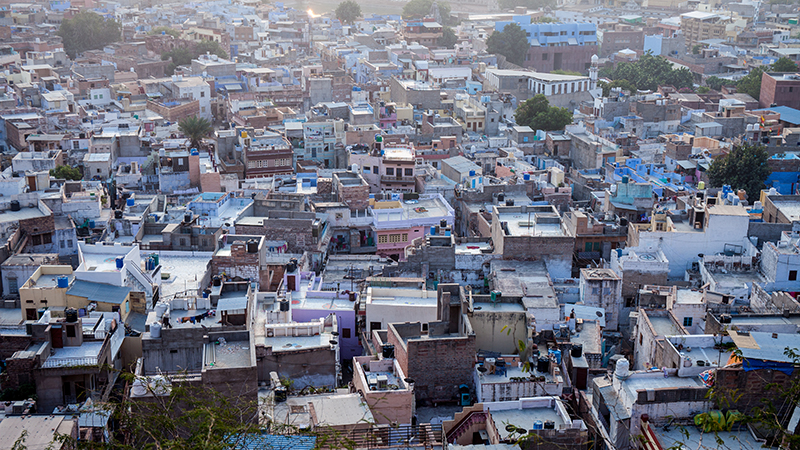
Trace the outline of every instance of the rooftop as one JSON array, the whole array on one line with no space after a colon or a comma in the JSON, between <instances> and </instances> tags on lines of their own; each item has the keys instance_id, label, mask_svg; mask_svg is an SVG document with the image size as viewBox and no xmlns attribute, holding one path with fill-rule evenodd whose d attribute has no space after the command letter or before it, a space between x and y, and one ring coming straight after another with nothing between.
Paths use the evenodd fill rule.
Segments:
<instances>
[{"instance_id":1,"label":"rooftop","mask_svg":"<svg viewBox=\"0 0 800 450\"><path fill-rule=\"evenodd\" d=\"M251 350L249 341L229 341L223 344L219 341L209 342L206 346L205 364L206 368L230 368L249 367L252 365L251 354Z\"/></svg>"},{"instance_id":2,"label":"rooftop","mask_svg":"<svg viewBox=\"0 0 800 450\"><path fill-rule=\"evenodd\" d=\"M68 295L87 298L90 301L105 303L111 303L121 305L125 300L132 289L129 287L123 287L81 280L75 280L67 291Z\"/></svg>"}]
</instances>

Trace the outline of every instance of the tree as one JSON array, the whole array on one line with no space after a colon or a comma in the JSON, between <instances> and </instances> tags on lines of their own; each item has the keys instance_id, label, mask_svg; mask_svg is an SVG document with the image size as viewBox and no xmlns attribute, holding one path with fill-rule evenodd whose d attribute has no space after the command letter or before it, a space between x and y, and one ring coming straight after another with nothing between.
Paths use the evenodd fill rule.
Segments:
<instances>
[{"instance_id":1,"label":"tree","mask_svg":"<svg viewBox=\"0 0 800 450\"><path fill-rule=\"evenodd\" d=\"M613 88L620 88L624 91L626 91L630 94L634 94L637 92L635 86L627 80L624 79L620 80L615 80L610 83L606 83L598 84L603 90L603 96L607 98L610 94Z\"/></svg>"},{"instance_id":2,"label":"tree","mask_svg":"<svg viewBox=\"0 0 800 450\"><path fill-rule=\"evenodd\" d=\"M677 88L692 88L694 79L692 73L687 68L674 69L671 62L660 56L655 56L648 52L637 61L619 63L615 69L605 69L601 70L602 75L614 80L626 80L634 87L639 90L655 90L661 85L671 85Z\"/></svg>"},{"instance_id":3,"label":"tree","mask_svg":"<svg viewBox=\"0 0 800 450\"><path fill-rule=\"evenodd\" d=\"M430 15L431 13L434 0L411 0L403 6L402 16L404 20L415 19L420 19ZM437 1L437 5L442 21L442 25L450 25L454 24L450 16L451 8L448 2Z\"/></svg>"},{"instance_id":4,"label":"tree","mask_svg":"<svg viewBox=\"0 0 800 450\"><path fill-rule=\"evenodd\" d=\"M770 175L771 171L767 164L768 154L765 147L759 145L743 144L734 147L730 153L717 157L712 163L707 172L710 181L713 186L729 185L735 190L744 189L750 199L758 199L760 192L765 186L764 181Z\"/></svg>"},{"instance_id":5,"label":"tree","mask_svg":"<svg viewBox=\"0 0 800 450\"><path fill-rule=\"evenodd\" d=\"M96 49L100 49L109 44L118 41L121 36L121 24L113 19L106 19L96 13L89 11L82 11L74 16L70 19L64 19L57 33L56 34L62 38L65 51L72 60L80 53L87 50Z\"/></svg>"},{"instance_id":6,"label":"tree","mask_svg":"<svg viewBox=\"0 0 800 450\"><path fill-rule=\"evenodd\" d=\"M761 85L761 81L764 70L758 67L751 70L749 74L739 80L736 85L738 92L749 94L751 96L755 99L758 100L760 96Z\"/></svg>"},{"instance_id":7,"label":"tree","mask_svg":"<svg viewBox=\"0 0 800 450\"><path fill-rule=\"evenodd\" d=\"M217 41L204 40L196 44L193 51L183 47L177 47L169 51L162 54L161 57L164 61L171 59L172 63L166 69L167 74L172 74L177 66L183 66L190 65L192 60L197 58L201 55L206 53L216 55L221 58L227 58L227 54Z\"/></svg>"},{"instance_id":8,"label":"tree","mask_svg":"<svg viewBox=\"0 0 800 450\"><path fill-rule=\"evenodd\" d=\"M692 53L693 55L697 55L699 54L702 47L702 46L698 44L692 47Z\"/></svg>"},{"instance_id":9,"label":"tree","mask_svg":"<svg viewBox=\"0 0 800 450\"><path fill-rule=\"evenodd\" d=\"M710 88L706 86L700 86L697 90L696 92L699 94L705 94L711 91L711 88Z\"/></svg>"},{"instance_id":10,"label":"tree","mask_svg":"<svg viewBox=\"0 0 800 450\"><path fill-rule=\"evenodd\" d=\"M336 18L343 24L353 24L358 18L362 16L361 6L355 0L346 0L338 5L335 11Z\"/></svg>"},{"instance_id":11,"label":"tree","mask_svg":"<svg viewBox=\"0 0 800 450\"><path fill-rule=\"evenodd\" d=\"M771 65L771 70L775 72L797 72L798 68L797 64L790 59L786 57L780 57L776 62Z\"/></svg>"},{"instance_id":12,"label":"tree","mask_svg":"<svg viewBox=\"0 0 800 450\"><path fill-rule=\"evenodd\" d=\"M717 91L721 90L723 86L729 85L735 85L735 83L729 80L724 79L714 76L709 76L705 81L706 85L710 88Z\"/></svg>"},{"instance_id":13,"label":"tree","mask_svg":"<svg viewBox=\"0 0 800 450\"><path fill-rule=\"evenodd\" d=\"M487 52L505 56L508 61L514 64L521 66L524 62L524 57L530 46L528 42L526 33L515 23L508 23L501 32L496 31L487 39Z\"/></svg>"},{"instance_id":14,"label":"tree","mask_svg":"<svg viewBox=\"0 0 800 450\"><path fill-rule=\"evenodd\" d=\"M192 147L199 148L199 144L202 139L213 131L213 127L209 120L195 116L191 116L184 119L179 122L179 129L185 136L191 140Z\"/></svg>"},{"instance_id":15,"label":"tree","mask_svg":"<svg viewBox=\"0 0 800 450\"><path fill-rule=\"evenodd\" d=\"M200 55L205 54L212 54L224 59L226 59L228 56L227 52L222 48L219 42L211 40L203 40L196 44L195 49L195 58Z\"/></svg>"},{"instance_id":16,"label":"tree","mask_svg":"<svg viewBox=\"0 0 800 450\"><path fill-rule=\"evenodd\" d=\"M169 35L175 38L180 38L181 35L180 31L170 27L164 26L158 26L160 27L155 27L147 34L152 35L157 35L164 34Z\"/></svg>"},{"instance_id":17,"label":"tree","mask_svg":"<svg viewBox=\"0 0 800 450\"><path fill-rule=\"evenodd\" d=\"M552 107L544 94L538 94L519 105L515 113L515 120L518 125L524 126L528 126L535 130L542 130L547 131L560 130L572 122L572 114L565 108Z\"/></svg>"},{"instance_id":18,"label":"tree","mask_svg":"<svg viewBox=\"0 0 800 450\"><path fill-rule=\"evenodd\" d=\"M80 171L76 168L69 166L62 165L50 170L50 175L57 179L61 179L72 180L77 181L82 179L83 177Z\"/></svg>"},{"instance_id":19,"label":"tree","mask_svg":"<svg viewBox=\"0 0 800 450\"><path fill-rule=\"evenodd\" d=\"M457 41L457 37L455 33L452 28L448 26L443 26L443 35L438 41L438 46L453 49Z\"/></svg>"}]
</instances>

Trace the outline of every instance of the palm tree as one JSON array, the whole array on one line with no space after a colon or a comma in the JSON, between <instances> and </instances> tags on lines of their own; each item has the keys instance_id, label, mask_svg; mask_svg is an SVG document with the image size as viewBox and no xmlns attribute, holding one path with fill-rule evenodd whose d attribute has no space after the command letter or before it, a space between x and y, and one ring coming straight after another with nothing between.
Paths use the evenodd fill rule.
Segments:
<instances>
[{"instance_id":1,"label":"palm tree","mask_svg":"<svg viewBox=\"0 0 800 450\"><path fill-rule=\"evenodd\" d=\"M210 121L204 118L192 116L183 119L179 123L179 129L185 136L191 140L192 147L199 148L200 140L212 132L213 131L213 127Z\"/></svg>"}]
</instances>

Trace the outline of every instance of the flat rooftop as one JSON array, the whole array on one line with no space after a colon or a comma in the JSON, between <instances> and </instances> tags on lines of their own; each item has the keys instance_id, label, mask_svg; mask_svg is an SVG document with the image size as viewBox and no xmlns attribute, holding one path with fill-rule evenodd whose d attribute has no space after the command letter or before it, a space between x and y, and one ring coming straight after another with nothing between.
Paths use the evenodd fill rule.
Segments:
<instances>
[{"instance_id":1,"label":"flat rooftop","mask_svg":"<svg viewBox=\"0 0 800 450\"><path fill-rule=\"evenodd\" d=\"M204 309L192 310L174 309L170 311L170 322L173 328L179 329L197 327L201 325L207 327L220 327L219 321L221 320L218 315L208 316L198 319L198 316L203 315L210 310ZM155 311L150 311L147 316L146 323L150 324L161 321L156 316ZM194 322L189 318L195 318Z\"/></svg>"},{"instance_id":2,"label":"flat rooftop","mask_svg":"<svg viewBox=\"0 0 800 450\"><path fill-rule=\"evenodd\" d=\"M249 341L229 341L224 344L217 344L213 342L206 344L206 368L231 368L248 367L252 366L250 345Z\"/></svg>"},{"instance_id":3,"label":"flat rooftop","mask_svg":"<svg viewBox=\"0 0 800 450\"><path fill-rule=\"evenodd\" d=\"M528 430L530 430L535 421L550 421L554 422L556 430L565 423L564 421L554 408L544 407L536 408L513 409L501 410L491 410L491 415L497 430L502 440L508 439L511 433L504 428L508 424L515 424Z\"/></svg>"},{"instance_id":4,"label":"flat rooftop","mask_svg":"<svg viewBox=\"0 0 800 450\"><path fill-rule=\"evenodd\" d=\"M679 335L683 334L682 330L668 317L649 316L648 314L648 318L654 329L657 336Z\"/></svg>"},{"instance_id":5,"label":"flat rooftop","mask_svg":"<svg viewBox=\"0 0 800 450\"><path fill-rule=\"evenodd\" d=\"M200 283L203 278L210 263L211 253L186 252L186 255L176 256L169 254L160 254L159 262L162 267L162 274L169 274L170 278L166 280L162 280L161 289L161 297L166 298L187 291L194 293L201 287ZM154 252L143 251L141 255L146 256Z\"/></svg>"},{"instance_id":6,"label":"flat rooftop","mask_svg":"<svg viewBox=\"0 0 800 450\"><path fill-rule=\"evenodd\" d=\"M522 304L518 303L499 302L495 303L487 302L477 302L473 303L474 313L502 312L519 312L524 313L525 309Z\"/></svg>"},{"instance_id":7,"label":"flat rooftop","mask_svg":"<svg viewBox=\"0 0 800 450\"><path fill-rule=\"evenodd\" d=\"M623 388L627 390L631 398L637 398L637 391L649 389L676 388L685 388L706 387L698 377L680 377L674 376L664 377L660 370L639 376L632 376L623 382Z\"/></svg>"},{"instance_id":8,"label":"flat rooftop","mask_svg":"<svg viewBox=\"0 0 800 450\"><path fill-rule=\"evenodd\" d=\"M82 345L73 347L53 348L51 354L43 364L42 368L66 367L96 365L103 345L103 341L85 341Z\"/></svg>"},{"instance_id":9,"label":"flat rooftop","mask_svg":"<svg viewBox=\"0 0 800 450\"><path fill-rule=\"evenodd\" d=\"M527 213L517 212L509 213L499 212L497 215L499 221L507 223L509 234L511 236L564 236L565 234L561 226L561 220L559 216L553 213Z\"/></svg>"}]
</instances>

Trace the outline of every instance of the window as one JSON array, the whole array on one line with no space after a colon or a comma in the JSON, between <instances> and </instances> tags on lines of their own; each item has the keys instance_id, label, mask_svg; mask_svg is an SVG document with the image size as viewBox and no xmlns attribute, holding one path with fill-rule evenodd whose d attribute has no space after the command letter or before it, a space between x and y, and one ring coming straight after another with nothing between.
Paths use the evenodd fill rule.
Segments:
<instances>
[{"instance_id":1,"label":"window","mask_svg":"<svg viewBox=\"0 0 800 450\"><path fill-rule=\"evenodd\" d=\"M413 177L413 169L411 168L406 168L405 171L405 176L411 177L412 175Z\"/></svg>"},{"instance_id":2,"label":"window","mask_svg":"<svg viewBox=\"0 0 800 450\"><path fill-rule=\"evenodd\" d=\"M401 236L401 242L407 242L408 240L408 235L407 233L403 233Z\"/></svg>"},{"instance_id":3,"label":"window","mask_svg":"<svg viewBox=\"0 0 800 450\"><path fill-rule=\"evenodd\" d=\"M347 339L351 338L351 329L349 328L342 328L342 335L341 335L343 339Z\"/></svg>"},{"instance_id":4,"label":"window","mask_svg":"<svg viewBox=\"0 0 800 450\"><path fill-rule=\"evenodd\" d=\"M205 97L205 92L203 91L201 91L200 96L201 98Z\"/></svg>"},{"instance_id":5,"label":"window","mask_svg":"<svg viewBox=\"0 0 800 450\"><path fill-rule=\"evenodd\" d=\"M797 279L797 270L790 270L789 273L789 280L792 281L796 281Z\"/></svg>"},{"instance_id":6,"label":"window","mask_svg":"<svg viewBox=\"0 0 800 450\"><path fill-rule=\"evenodd\" d=\"M80 142L76 140L74 141L72 141L73 147L73 149L80 149Z\"/></svg>"},{"instance_id":7,"label":"window","mask_svg":"<svg viewBox=\"0 0 800 450\"><path fill-rule=\"evenodd\" d=\"M363 172L366 173L370 173L370 166L364 166L363 168Z\"/></svg>"},{"instance_id":8,"label":"window","mask_svg":"<svg viewBox=\"0 0 800 450\"><path fill-rule=\"evenodd\" d=\"M380 330L382 326L381 322L370 322L370 331Z\"/></svg>"},{"instance_id":9,"label":"window","mask_svg":"<svg viewBox=\"0 0 800 450\"><path fill-rule=\"evenodd\" d=\"M548 56L550 56L546 53L545 53L543 54L542 55L542 59L543 61L547 61L548 60Z\"/></svg>"},{"instance_id":10,"label":"window","mask_svg":"<svg viewBox=\"0 0 800 450\"><path fill-rule=\"evenodd\" d=\"M401 242L401 235L399 234L390 234L388 239L389 243L397 243Z\"/></svg>"},{"instance_id":11,"label":"window","mask_svg":"<svg viewBox=\"0 0 800 450\"><path fill-rule=\"evenodd\" d=\"M378 166L374 166L373 169L373 173L378 174L380 174L380 171Z\"/></svg>"},{"instance_id":12,"label":"window","mask_svg":"<svg viewBox=\"0 0 800 450\"><path fill-rule=\"evenodd\" d=\"M101 173L101 169L99 168L95 171L97 171L97 173Z\"/></svg>"},{"instance_id":13,"label":"window","mask_svg":"<svg viewBox=\"0 0 800 450\"><path fill-rule=\"evenodd\" d=\"M13 277L15 278L7 278L8 285L10 294L17 294L18 292L18 282L17 278Z\"/></svg>"},{"instance_id":14,"label":"window","mask_svg":"<svg viewBox=\"0 0 800 450\"><path fill-rule=\"evenodd\" d=\"M643 343L643 335L640 334L639 344L642 345Z\"/></svg>"},{"instance_id":15,"label":"window","mask_svg":"<svg viewBox=\"0 0 800 450\"><path fill-rule=\"evenodd\" d=\"M60 248L65 248L65 242L64 240L60 240L60 242L59 240Z\"/></svg>"},{"instance_id":16,"label":"window","mask_svg":"<svg viewBox=\"0 0 800 450\"><path fill-rule=\"evenodd\" d=\"M180 239L180 244L182 247L186 245L186 240L183 238Z\"/></svg>"},{"instance_id":17,"label":"window","mask_svg":"<svg viewBox=\"0 0 800 450\"><path fill-rule=\"evenodd\" d=\"M68 338L72 338L76 337L75 326L73 325L68 325L66 328L66 334Z\"/></svg>"},{"instance_id":18,"label":"window","mask_svg":"<svg viewBox=\"0 0 800 450\"><path fill-rule=\"evenodd\" d=\"M388 241L388 235L379 235L378 238L378 244L386 244Z\"/></svg>"},{"instance_id":19,"label":"window","mask_svg":"<svg viewBox=\"0 0 800 450\"><path fill-rule=\"evenodd\" d=\"M72 248L73 246L73 242L70 238L68 241L67 239L67 244L68 248Z\"/></svg>"},{"instance_id":20,"label":"window","mask_svg":"<svg viewBox=\"0 0 800 450\"><path fill-rule=\"evenodd\" d=\"M690 327L692 326L693 318L691 317L684 317L683 320L683 326L686 327Z\"/></svg>"},{"instance_id":21,"label":"window","mask_svg":"<svg viewBox=\"0 0 800 450\"><path fill-rule=\"evenodd\" d=\"M386 175L394 175L394 168L386 168Z\"/></svg>"}]
</instances>

